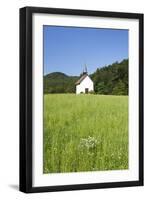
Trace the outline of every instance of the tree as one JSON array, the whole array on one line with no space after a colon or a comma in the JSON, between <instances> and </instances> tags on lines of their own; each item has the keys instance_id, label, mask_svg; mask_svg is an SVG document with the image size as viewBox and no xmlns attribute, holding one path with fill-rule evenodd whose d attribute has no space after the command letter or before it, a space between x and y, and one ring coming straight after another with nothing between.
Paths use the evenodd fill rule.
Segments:
<instances>
[{"instance_id":1,"label":"tree","mask_svg":"<svg viewBox=\"0 0 147 200\"><path fill-rule=\"evenodd\" d=\"M113 89L112 94L115 95L126 95L126 91L125 84L121 81L123 80L119 80L119 81L115 87Z\"/></svg>"},{"instance_id":2,"label":"tree","mask_svg":"<svg viewBox=\"0 0 147 200\"><path fill-rule=\"evenodd\" d=\"M95 89L96 93L100 94L104 94L105 90L105 86L104 82L102 82L98 83L95 87Z\"/></svg>"}]
</instances>

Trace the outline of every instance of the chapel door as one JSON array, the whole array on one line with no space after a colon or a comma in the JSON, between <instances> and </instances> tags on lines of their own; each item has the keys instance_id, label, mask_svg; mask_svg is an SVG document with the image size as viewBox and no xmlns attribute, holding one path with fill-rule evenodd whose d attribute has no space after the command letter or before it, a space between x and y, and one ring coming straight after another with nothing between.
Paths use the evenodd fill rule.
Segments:
<instances>
[{"instance_id":1,"label":"chapel door","mask_svg":"<svg viewBox=\"0 0 147 200\"><path fill-rule=\"evenodd\" d=\"M88 88L85 88L85 94L88 94Z\"/></svg>"}]
</instances>

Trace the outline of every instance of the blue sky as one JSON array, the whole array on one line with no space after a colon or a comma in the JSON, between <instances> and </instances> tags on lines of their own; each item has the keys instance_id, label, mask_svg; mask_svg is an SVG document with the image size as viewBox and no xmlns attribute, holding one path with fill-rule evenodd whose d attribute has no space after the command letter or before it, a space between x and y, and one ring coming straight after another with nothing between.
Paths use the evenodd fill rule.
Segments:
<instances>
[{"instance_id":1,"label":"blue sky","mask_svg":"<svg viewBox=\"0 0 147 200\"><path fill-rule=\"evenodd\" d=\"M83 70L85 63L87 66L89 74L93 73L97 68L110 64L114 62L123 60L124 58L128 58L128 30L105 29L91 28L64 27L54 26L44 26L43 30L44 56L44 75L53 72L62 72L68 75L79 75Z\"/></svg>"}]
</instances>

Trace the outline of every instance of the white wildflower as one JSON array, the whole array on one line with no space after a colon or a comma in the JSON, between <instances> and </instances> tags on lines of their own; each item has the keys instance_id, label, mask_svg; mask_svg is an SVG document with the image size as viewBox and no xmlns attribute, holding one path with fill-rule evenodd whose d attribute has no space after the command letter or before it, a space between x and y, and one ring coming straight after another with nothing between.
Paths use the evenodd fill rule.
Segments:
<instances>
[{"instance_id":1,"label":"white wildflower","mask_svg":"<svg viewBox=\"0 0 147 200\"><path fill-rule=\"evenodd\" d=\"M81 138L80 142L79 147L83 149L92 150L96 148L98 143L97 139L93 137L89 136L86 138Z\"/></svg>"}]
</instances>

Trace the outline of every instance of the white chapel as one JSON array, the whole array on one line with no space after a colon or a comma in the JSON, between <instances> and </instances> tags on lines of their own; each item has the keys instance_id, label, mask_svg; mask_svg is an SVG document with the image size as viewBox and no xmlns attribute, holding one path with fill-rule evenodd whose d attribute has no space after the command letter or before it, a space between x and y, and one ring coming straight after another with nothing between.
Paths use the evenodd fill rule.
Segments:
<instances>
[{"instance_id":1,"label":"white chapel","mask_svg":"<svg viewBox=\"0 0 147 200\"><path fill-rule=\"evenodd\" d=\"M85 67L85 69L79 80L75 83L76 87L76 94L84 93L87 94L90 92L94 91L94 84L90 77L89 76L87 71L87 67Z\"/></svg>"}]
</instances>

